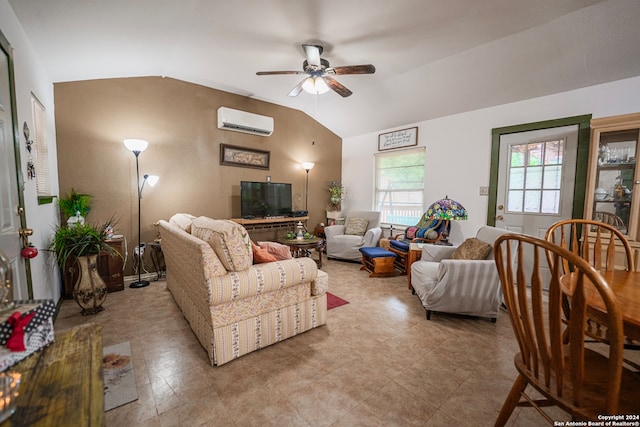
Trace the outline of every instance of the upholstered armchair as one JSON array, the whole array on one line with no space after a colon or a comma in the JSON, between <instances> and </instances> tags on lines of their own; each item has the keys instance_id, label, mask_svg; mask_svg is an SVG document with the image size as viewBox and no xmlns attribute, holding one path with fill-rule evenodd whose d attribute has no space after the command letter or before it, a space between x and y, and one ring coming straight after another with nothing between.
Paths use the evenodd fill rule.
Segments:
<instances>
[{"instance_id":1,"label":"upholstered armchair","mask_svg":"<svg viewBox=\"0 0 640 427\"><path fill-rule=\"evenodd\" d=\"M432 312L443 312L490 318L492 322L496 321L502 300L502 294L498 274L493 255L493 246L496 238L508 231L484 225L478 231L475 238L468 239L458 246L445 246L425 244L420 261L414 262L411 266L411 283L414 293L418 296L426 311L427 320L431 318Z\"/></svg>"},{"instance_id":2,"label":"upholstered armchair","mask_svg":"<svg viewBox=\"0 0 640 427\"><path fill-rule=\"evenodd\" d=\"M327 257L341 259L356 261L361 261L362 255L359 250L362 247L366 247L377 246L382 233L380 226L381 213L374 211L352 211L345 216L345 225L336 225L328 226L324 228L325 233Z\"/></svg>"}]
</instances>

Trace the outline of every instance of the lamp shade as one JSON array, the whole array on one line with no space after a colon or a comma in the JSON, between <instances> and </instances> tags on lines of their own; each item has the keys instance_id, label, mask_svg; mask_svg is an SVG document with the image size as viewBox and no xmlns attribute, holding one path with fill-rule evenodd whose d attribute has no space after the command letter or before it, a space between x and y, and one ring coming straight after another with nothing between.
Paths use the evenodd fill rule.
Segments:
<instances>
[{"instance_id":1,"label":"lamp shade","mask_svg":"<svg viewBox=\"0 0 640 427\"><path fill-rule=\"evenodd\" d=\"M301 164L304 170L308 172L310 170L315 166L315 164L311 162L303 162Z\"/></svg>"},{"instance_id":2,"label":"lamp shade","mask_svg":"<svg viewBox=\"0 0 640 427\"><path fill-rule=\"evenodd\" d=\"M465 208L460 203L445 196L445 198L438 200L429 206L425 216L429 219L454 220L466 220L468 216Z\"/></svg>"},{"instance_id":3,"label":"lamp shade","mask_svg":"<svg viewBox=\"0 0 640 427\"><path fill-rule=\"evenodd\" d=\"M302 86L303 90L311 94L321 94L330 90L326 83L322 77L308 77L305 81Z\"/></svg>"},{"instance_id":4,"label":"lamp shade","mask_svg":"<svg viewBox=\"0 0 640 427\"><path fill-rule=\"evenodd\" d=\"M140 152L144 151L147 147L149 143L145 140L139 139L125 139L123 142L126 148L133 152Z\"/></svg>"},{"instance_id":5,"label":"lamp shade","mask_svg":"<svg viewBox=\"0 0 640 427\"><path fill-rule=\"evenodd\" d=\"M159 180L159 176L153 175L145 175L144 178L148 184L152 187L154 187L157 183Z\"/></svg>"}]
</instances>

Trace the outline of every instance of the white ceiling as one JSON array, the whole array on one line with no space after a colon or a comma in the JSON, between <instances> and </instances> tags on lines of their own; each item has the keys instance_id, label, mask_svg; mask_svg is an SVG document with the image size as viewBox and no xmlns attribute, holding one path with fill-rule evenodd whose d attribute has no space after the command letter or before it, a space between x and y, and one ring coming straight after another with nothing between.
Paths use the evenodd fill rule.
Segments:
<instances>
[{"instance_id":1,"label":"white ceiling","mask_svg":"<svg viewBox=\"0 0 640 427\"><path fill-rule=\"evenodd\" d=\"M8 0L54 82L133 76L166 76L302 110L344 138L424 120L640 75L640 0L632 0L292 0L47 0ZM335 77L355 94L345 99L333 92L319 95L314 108L314 97L304 92L294 99L286 96L302 77L297 75L256 76L256 71L300 70L305 58L301 43L323 44L323 56L333 66L375 64L376 74Z\"/></svg>"}]
</instances>

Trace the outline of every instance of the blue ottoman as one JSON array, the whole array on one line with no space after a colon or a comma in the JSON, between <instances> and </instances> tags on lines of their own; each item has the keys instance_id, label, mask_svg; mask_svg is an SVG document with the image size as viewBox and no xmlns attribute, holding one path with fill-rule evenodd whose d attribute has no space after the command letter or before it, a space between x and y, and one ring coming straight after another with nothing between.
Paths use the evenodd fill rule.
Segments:
<instances>
[{"instance_id":1,"label":"blue ottoman","mask_svg":"<svg viewBox=\"0 0 640 427\"><path fill-rule=\"evenodd\" d=\"M392 252L380 247L364 247L359 249L362 254L362 265L361 270L366 270L370 272L369 277L389 277L394 276L394 262L396 255Z\"/></svg>"}]
</instances>

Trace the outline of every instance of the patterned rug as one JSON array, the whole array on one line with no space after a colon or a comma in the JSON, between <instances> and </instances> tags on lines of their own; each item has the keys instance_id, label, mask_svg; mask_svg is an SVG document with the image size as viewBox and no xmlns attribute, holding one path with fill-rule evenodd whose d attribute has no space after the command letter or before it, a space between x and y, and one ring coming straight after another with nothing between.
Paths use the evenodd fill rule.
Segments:
<instances>
[{"instance_id":1,"label":"patterned rug","mask_svg":"<svg viewBox=\"0 0 640 427\"><path fill-rule=\"evenodd\" d=\"M103 349L103 368L104 382L105 412L138 399L135 379L135 375L132 361L130 343L126 342L110 346Z\"/></svg>"},{"instance_id":2,"label":"patterned rug","mask_svg":"<svg viewBox=\"0 0 640 427\"><path fill-rule=\"evenodd\" d=\"M327 310L328 310L347 304L349 304L349 302L335 295L328 292L326 292L327 300Z\"/></svg>"}]
</instances>

